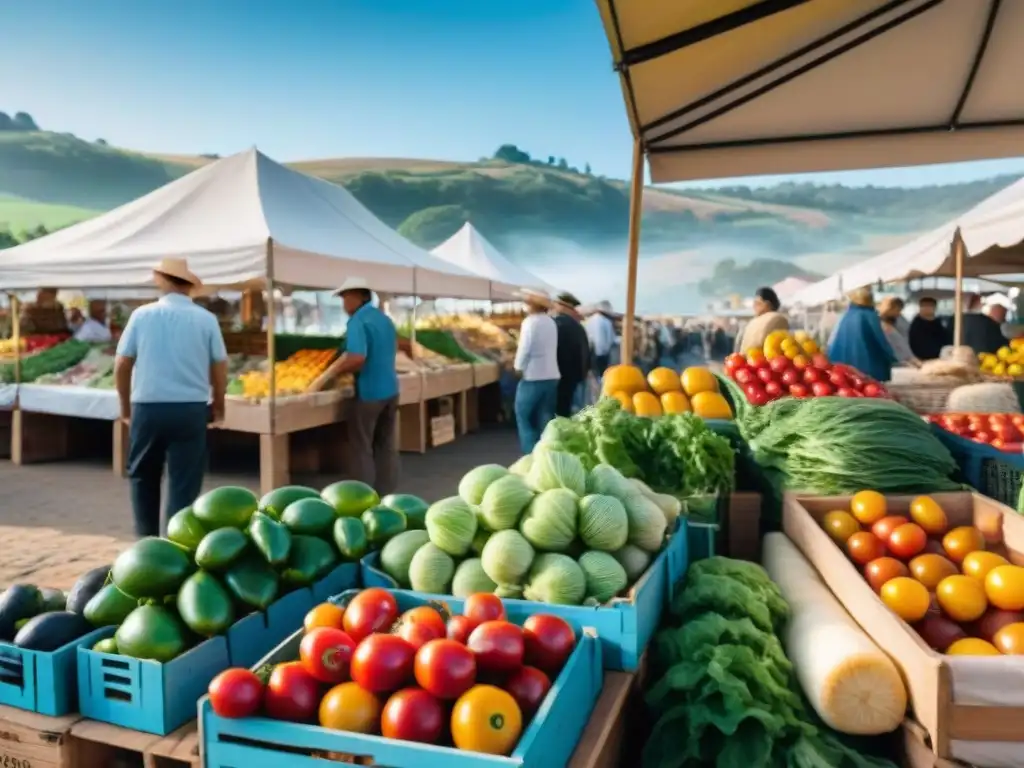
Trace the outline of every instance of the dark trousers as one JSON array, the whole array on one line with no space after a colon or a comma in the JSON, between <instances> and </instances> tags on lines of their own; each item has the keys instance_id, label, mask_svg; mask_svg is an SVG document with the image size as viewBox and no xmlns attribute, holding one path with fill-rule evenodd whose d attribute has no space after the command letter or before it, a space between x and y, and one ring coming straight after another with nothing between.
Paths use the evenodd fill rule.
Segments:
<instances>
[{"instance_id":1,"label":"dark trousers","mask_svg":"<svg viewBox=\"0 0 1024 768\"><path fill-rule=\"evenodd\" d=\"M398 408L398 397L385 400L369 401L357 400L353 402L348 427L351 450L351 470L353 477L375 488L381 497L394 492L397 488L399 468L399 459L396 438L396 427Z\"/></svg>"},{"instance_id":2,"label":"dark trousers","mask_svg":"<svg viewBox=\"0 0 1024 768\"><path fill-rule=\"evenodd\" d=\"M192 504L200 493L206 464L207 427L209 408L206 403L140 403L132 405L128 467L136 533L139 537L160 535L166 532L167 520L179 510ZM168 470L168 492L164 513L161 518L161 486L165 462Z\"/></svg>"},{"instance_id":3,"label":"dark trousers","mask_svg":"<svg viewBox=\"0 0 1024 768\"><path fill-rule=\"evenodd\" d=\"M610 354L608 355L594 355L592 368L594 373L599 381L610 364Z\"/></svg>"},{"instance_id":4,"label":"dark trousers","mask_svg":"<svg viewBox=\"0 0 1024 768\"><path fill-rule=\"evenodd\" d=\"M558 382L556 398L555 413L557 416L568 417L572 416L574 412L574 403L578 388L581 382L579 379L567 379L563 377Z\"/></svg>"}]
</instances>

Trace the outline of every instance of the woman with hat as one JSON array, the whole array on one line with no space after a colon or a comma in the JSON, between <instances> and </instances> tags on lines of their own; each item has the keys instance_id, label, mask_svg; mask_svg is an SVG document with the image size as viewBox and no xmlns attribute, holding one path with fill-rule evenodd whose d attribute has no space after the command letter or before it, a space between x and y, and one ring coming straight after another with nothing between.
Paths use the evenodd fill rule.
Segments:
<instances>
[{"instance_id":1,"label":"woman with hat","mask_svg":"<svg viewBox=\"0 0 1024 768\"><path fill-rule=\"evenodd\" d=\"M761 287L756 290L752 305L754 316L739 335L736 342L735 351L740 354L746 354L749 349L762 349L768 336L777 331L788 331L790 326L787 317L780 312L781 304L776 292L771 287Z\"/></svg>"},{"instance_id":2,"label":"woman with hat","mask_svg":"<svg viewBox=\"0 0 1024 768\"><path fill-rule=\"evenodd\" d=\"M523 289L522 294L527 313L522 323L519 342L514 362L514 368L521 378L516 390L515 411L517 426L521 448L524 454L531 453L547 424L555 415L560 374L558 363L558 331L554 320L547 314L551 306L551 299L545 292Z\"/></svg>"},{"instance_id":3,"label":"woman with hat","mask_svg":"<svg viewBox=\"0 0 1024 768\"><path fill-rule=\"evenodd\" d=\"M129 425L130 440L128 466L136 533L140 537L161 535L170 516L193 503L201 489L206 463L206 441L212 401L212 421L223 422L227 379L227 354L219 323L213 314L195 304L189 296L202 282L189 270L186 260L167 258L154 269L154 280L161 295L159 300L133 311L118 343L114 372L122 420ZM161 519L161 481L166 463L168 476L168 495Z\"/></svg>"},{"instance_id":4,"label":"woman with hat","mask_svg":"<svg viewBox=\"0 0 1024 768\"><path fill-rule=\"evenodd\" d=\"M875 309L871 287L863 287L849 293L850 306L839 321L828 349L828 356L832 362L845 364L881 382L890 381L892 365L896 360L892 347L883 330L878 313Z\"/></svg>"},{"instance_id":5,"label":"woman with hat","mask_svg":"<svg viewBox=\"0 0 1024 768\"><path fill-rule=\"evenodd\" d=\"M908 339L901 330L899 326L905 304L898 296L887 296L879 303L878 312L883 331L892 348L897 364L919 367L923 364L914 354L910 346Z\"/></svg>"},{"instance_id":6,"label":"woman with hat","mask_svg":"<svg viewBox=\"0 0 1024 768\"><path fill-rule=\"evenodd\" d=\"M562 293L556 298L554 319L557 331L557 360L560 376L557 393L555 414L559 416L568 417L572 415L578 401L582 399L581 389L589 371L590 361L590 347L588 337L579 319L576 308L581 304L572 293Z\"/></svg>"}]
</instances>

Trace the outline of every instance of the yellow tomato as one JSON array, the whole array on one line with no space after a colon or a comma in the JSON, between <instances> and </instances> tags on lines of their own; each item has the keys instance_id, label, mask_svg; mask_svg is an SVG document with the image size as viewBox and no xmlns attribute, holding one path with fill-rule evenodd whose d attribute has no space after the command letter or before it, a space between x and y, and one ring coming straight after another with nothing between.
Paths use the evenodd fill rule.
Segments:
<instances>
[{"instance_id":1,"label":"yellow tomato","mask_svg":"<svg viewBox=\"0 0 1024 768\"><path fill-rule=\"evenodd\" d=\"M910 509L910 518L930 535L940 535L945 533L948 527L948 520L940 505L928 496L919 496L912 501Z\"/></svg>"},{"instance_id":2,"label":"yellow tomato","mask_svg":"<svg viewBox=\"0 0 1024 768\"><path fill-rule=\"evenodd\" d=\"M844 511L837 510L829 512L824 516L823 523L823 527L832 539L842 547L850 537L862 529L856 519L848 513Z\"/></svg>"},{"instance_id":3,"label":"yellow tomato","mask_svg":"<svg viewBox=\"0 0 1024 768\"><path fill-rule=\"evenodd\" d=\"M648 392L639 392L634 395L632 400L633 408L633 412L638 416L649 418L656 418L662 416L662 408L659 400L655 395Z\"/></svg>"},{"instance_id":4,"label":"yellow tomato","mask_svg":"<svg viewBox=\"0 0 1024 768\"><path fill-rule=\"evenodd\" d=\"M920 582L929 590L934 590L942 580L957 573L956 565L942 555L928 553L919 555L911 560L909 566L911 575Z\"/></svg>"},{"instance_id":5,"label":"yellow tomato","mask_svg":"<svg viewBox=\"0 0 1024 768\"><path fill-rule=\"evenodd\" d=\"M379 730L382 705L377 697L354 682L344 682L330 689L322 699L319 708L319 724L328 729L370 734Z\"/></svg>"},{"instance_id":6,"label":"yellow tomato","mask_svg":"<svg viewBox=\"0 0 1024 768\"><path fill-rule=\"evenodd\" d=\"M691 398L700 393L716 393L719 391L717 378L706 368L695 366L685 368L680 377L680 381L683 391Z\"/></svg>"},{"instance_id":7,"label":"yellow tomato","mask_svg":"<svg viewBox=\"0 0 1024 768\"><path fill-rule=\"evenodd\" d=\"M788 331L782 330L776 330L768 334L766 338L766 343L780 344L784 341L790 338Z\"/></svg>"},{"instance_id":8,"label":"yellow tomato","mask_svg":"<svg viewBox=\"0 0 1024 768\"><path fill-rule=\"evenodd\" d=\"M992 373L999 376L1005 376L1007 371L1007 365L1003 362L999 362L992 368Z\"/></svg>"},{"instance_id":9,"label":"yellow tomato","mask_svg":"<svg viewBox=\"0 0 1024 768\"><path fill-rule=\"evenodd\" d=\"M977 551L969 553L965 556L961 565L962 570L965 575L972 577L983 583L988 573L993 569L999 566L1008 564L1007 560L996 553L984 551Z\"/></svg>"},{"instance_id":10,"label":"yellow tomato","mask_svg":"<svg viewBox=\"0 0 1024 768\"><path fill-rule=\"evenodd\" d=\"M851 512L858 522L864 525L870 526L886 515L887 506L885 497L876 491L864 490L854 495L851 501Z\"/></svg>"},{"instance_id":11,"label":"yellow tomato","mask_svg":"<svg viewBox=\"0 0 1024 768\"><path fill-rule=\"evenodd\" d=\"M802 350L806 355L811 356L815 355L819 352L819 348L816 342L812 340L808 340L801 343L800 346Z\"/></svg>"},{"instance_id":12,"label":"yellow tomato","mask_svg":"<svg viewBox=\"0 0 1024 768\"><path fill-rule=\"evenodd\" d=\"M748 349L745 355L748 362L752 364L765 359L765 353L757 347Z\"/></svg>"},{"instance_id":13,"label":"yellow tomato","mask_svg":"<svg viewBox=\"0 0 1024 768\"><path fill-rule=\"evenodd\" d=\"M1024 623L1017 622L1005 625L995 633L993 640L993 644L1002 654L1009 655L1024 655Z\"/></svg>"},{"instance_id":14,"label":"yellow tomato","mask_svg":"<svg viewBox=\"0 0 1024 768\"><path fill-rule=\"evenodd\" d=\"M692 397L691 401L693 412L704 419L718 419L727 420L733 418L733 413L728 403L719 392L700 392Z\"/></svg>"},{"instance_id":15,"label":"yellow tomato","mask_svg":"<svg viewBox=\"0 0 1024 768\"><path fill-rule=\"evenodd\" d=\"M514 698L507 692L491 685L475 685L458 699L453 708L451 718L451 731L454 744L460 749L495 755L509 755L518 741L522 730L522 714Z\"/></svg>"},{"instance_id":16,"label":"yellow tomato","mask_svg":"<svg viewBox=\"0 0 1024 768\"><path fill-rule=\"evenodd\" d=\"M996 355L999 360L1006 360L1010 356L1011 352L1010 348L1006 346L998 348Z\"/></svg>"},{"instance_id":17,"label":"yellow tomato","mask_svg":"<svg viewBox=\"0 0 1024 768\"><path fill-rule=\"evenodd\" d=\"M949 531L942 539L942 545L949 558L956 563L961 563L968 553L984 549L984 539L980 531L971 526L960 526Z\"/></svg>"},{"instance_id":18,"label":"yellow tomato","mask_svg":"<svg viewBox=\"0 0 1024 768\"><path fill-rule=\"evenodd\" d=\"M812 340L808 332L804 330L796 330L792 335L795 341L802 343Z\"/></svg>"},{"instance_id":19,"label":"yellow tomato","mask_svg":"<svg viewBox=\"0 0 1024 768\"><path fill-rule=\"evenodd\" d=\"M1003 610L1016 611L1024 610L1024 567L1012 565L1000 565L989 571L985 578L984 588L989 602L996 607Z\"/></svg>"},{"instance_id":20,"label":"yellow tomato","mask_svg":"<svg viewBox=\"0 0 1024 768\"><path fill-rule=\"evenodd\" d=\"M688 397L682 392L667 392L661 396L661 405L664 413L669 414L685 413L691 411L691 407Z\"/></svg>"},{"instance_id":21,"label":"yellow tomato","mask_svg":"<svg viewBox=\"0 0 1024 768\"><path fill-rule=\"evenodd\" d=\"M978 580L965 575L953 575L945 578L939 583L936 589L936 598L943 611L953 620L959 622L969 622L978 619L985 611L987 607L987 601L984 588Z\"/></svg>"},{"instance_id":22,"label":"yellow tomato","mask_svg":"<svg viewBox=\"0 0 1024 768\"><path fill-rule=\"evenodd\" d=\"M1024 375L1024 367L1020 364L1015 362L1007 367L1007 374L1014 377L1019 377Z\"/></svg>"},{"instance_id":23,"label":"yellow tomato","mask_svg":"<svg viewBox=\"0 0 1024 768\"><path fill-rule=\"evenodd\" d=\"M910 623L918 621L924 617L929 609L930 599L928 591L920 582L908 577L896 577L883 585L880 596L885 605L902 619Z\"/></svg>"},{"instance_id":24,"label":"yellow tomato","mask_svg":"<svg viewBox=\"0 0 1024 768\"><path fill-rule=\"evenodd\" d=\"M626 392L618 391L611 393L610 396L618 400L620 403L624 411L631 413L633 412L633 398Z\"/></svg>"},{"instance_id":25,"label":"yellow tomato","mask_svg":"<svg viewBox=\"0 0 1024 768\"><path fill-rule=\"evenodd\" d=\"M665 367L659 367L654 369L648 374L647 379L648 383L655 394L660 396L670 392L677 392L681 390L680 378L672 369Z\"/></svg>"},{"instance_id":26,"label":"yellow tomato","mask_svg":"<svg viewBox=\"0 0 1024 768\"><path fill-rule=\"evenodd\" d=\"M945 653L949 655L997 656L1001 654L996 647L987 641L977 638L963 638L956 641L949 646Z\"/></svg>"}]
</instances>

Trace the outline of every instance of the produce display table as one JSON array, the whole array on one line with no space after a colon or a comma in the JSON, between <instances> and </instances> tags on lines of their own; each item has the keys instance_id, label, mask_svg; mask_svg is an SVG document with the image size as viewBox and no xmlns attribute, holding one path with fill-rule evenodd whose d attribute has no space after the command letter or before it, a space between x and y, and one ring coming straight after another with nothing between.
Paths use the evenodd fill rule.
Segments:
<instances>
[{"instance_id":1,"label":"produce display table","mask_svg":"<svg viewBox=\"0 0 1024 768\"><path fill-rule=\"evenodd\" d=\"M425 453L428 447L439 445L454 439L455 434L464 435L470 430L470 406L471 393L475 396L474 367L468 363L439 370L424 372L421 376L421 396L418 402L403 403L400 384L400 407L398 423L399 449L404 452Z\"/></svg>"}]
</instances>

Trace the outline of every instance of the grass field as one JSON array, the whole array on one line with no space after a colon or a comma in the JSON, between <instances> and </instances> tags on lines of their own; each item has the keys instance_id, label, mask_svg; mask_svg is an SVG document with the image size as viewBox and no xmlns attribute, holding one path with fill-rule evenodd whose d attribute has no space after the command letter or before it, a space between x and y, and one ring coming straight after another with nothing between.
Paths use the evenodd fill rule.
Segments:
<instances>
[{"instance_id":1,"label":"grass field","mask_svg":"<svg viewBox=\"0 0 1024 768\"><path fill-rule=\"evenodd\" d=\"M41 225L50 230L95 216L98 211L67 205L52 204L29 201L14 197L0 196L0 230L7 230L16 234L33 229Z\"/></svg>"}]
</instances>

